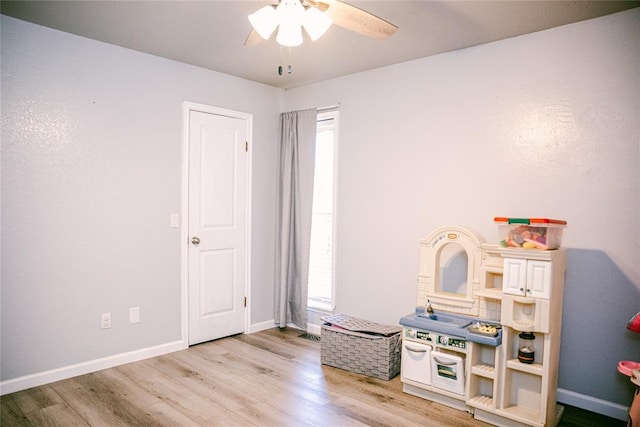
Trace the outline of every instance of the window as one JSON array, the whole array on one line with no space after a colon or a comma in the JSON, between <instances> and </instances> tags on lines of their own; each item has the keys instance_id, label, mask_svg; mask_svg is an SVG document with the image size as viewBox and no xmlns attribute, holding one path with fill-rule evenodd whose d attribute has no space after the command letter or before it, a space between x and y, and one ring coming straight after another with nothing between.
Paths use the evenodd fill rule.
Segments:
<instances>
[{"instance_id":1,"label":"window","mask_svg":"<svg viewBox=\"0 0 640 427\"><path fill-rule=\"evenodd\" d=\"M335 254L335 193L336 181L335 177L337 153L337 143L338 111L318 113L314 183L309 270L308 293L308 306L314 308L325 310L333 310L335 290L334 282L335 270L334 266Z\"/></svg>"}]
</instances>

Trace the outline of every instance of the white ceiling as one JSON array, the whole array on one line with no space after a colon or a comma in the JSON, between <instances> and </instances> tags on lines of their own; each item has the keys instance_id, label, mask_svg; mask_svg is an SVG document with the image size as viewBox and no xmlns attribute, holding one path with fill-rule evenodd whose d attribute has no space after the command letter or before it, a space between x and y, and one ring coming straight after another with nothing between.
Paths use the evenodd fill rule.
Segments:
<instances>
[{"instance_id":1,"label":"white ceiling","mask_svg":"<svg viewBox=\"0 0 640 427\"><path fill-rule=\"evenodd\" d=\"M393 36L384 40L374 40L335 26L316 42L307 40L297 48L281 48L273 39L250 48L242 45L251 29L247 16L270 1L87 1L4 1L0 4L2 14L94 39L282 88L289 88L362 71L525 34L605 15L640 6L640 1L545 1L541 0L523 1L356 1L346 1L395 24L400 28ZM285 66L285 75L279 76L277 70L279 65ZM286 74L287 64L292 65L292 74Z\"/></svg>"}]
</instances>

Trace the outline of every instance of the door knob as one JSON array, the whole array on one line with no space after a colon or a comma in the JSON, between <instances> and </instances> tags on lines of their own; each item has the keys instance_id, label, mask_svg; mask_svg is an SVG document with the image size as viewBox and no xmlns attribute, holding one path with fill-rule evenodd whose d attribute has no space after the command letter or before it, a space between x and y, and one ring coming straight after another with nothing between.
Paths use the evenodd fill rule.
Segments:
<instances>
[{"instance_id":1,"label":"door knob","mask_svg":"<svg viewBox=\"0 0 640 427\"><path fill-rule=\"evenodd\" d=\"M194 236L191 240L191 242L192 244L197 246L198 244L199 246L200 240L198 237Z\"/></svg>"}]
</instances>

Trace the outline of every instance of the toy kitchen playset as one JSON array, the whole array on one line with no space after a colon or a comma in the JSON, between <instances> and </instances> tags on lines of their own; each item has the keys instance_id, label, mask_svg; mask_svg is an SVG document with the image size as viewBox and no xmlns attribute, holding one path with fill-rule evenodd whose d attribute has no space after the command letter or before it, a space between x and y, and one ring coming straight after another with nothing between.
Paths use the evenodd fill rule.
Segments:
<instances>
[{"instance_id":1,"label":"toy kitchen playset","mask_svg":"<svg viewBox=\"0 0 640 427\"><path fill-rule=\"evenodd\" d=\"M399 319L402 326L401 380L404 392L471 413L478 419L499 426L556 426L564 410L556 401L564 278L566 266L566 250L558 248L566 222L546 219L496 218L503 245L490 245L476 232L467 228L454 226L438 228L427 238L420 241L420 261L417 310Z\"/></svg>"}]
</instances>

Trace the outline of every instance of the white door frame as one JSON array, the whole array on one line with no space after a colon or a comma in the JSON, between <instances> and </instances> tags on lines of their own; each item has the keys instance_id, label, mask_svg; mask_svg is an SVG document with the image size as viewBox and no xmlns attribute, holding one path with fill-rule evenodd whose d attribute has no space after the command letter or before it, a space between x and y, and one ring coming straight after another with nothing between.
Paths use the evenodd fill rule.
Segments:
<instances>
[{"instance_id":1,"label":"white door frame","mask_svg":"<svg viewBox=\"0 0 640 427\"><path fill-rule=\"evenodd\" d=\"M246 204L247 213L245 217L246 237L245 245L246 251L244 270L245 278L245 287L244 291L247 298L247 303L245 311L244 334L248 332L251 321L251 224L252 210L251 206L252 172L252 143L253 115L236 111L185 101L183 105L182 170L182 196L181 217L182 217L180 234L181 248L181 276L182 340L184 348L188 347L189 318L188 313L188 252L189 247L188 224L188 212L189 200L188 187L189 165L189 119L191 111L196 111L245 120L247 124L247 140L249 149L247 155Z\"/></svg>"}]
</instances>

